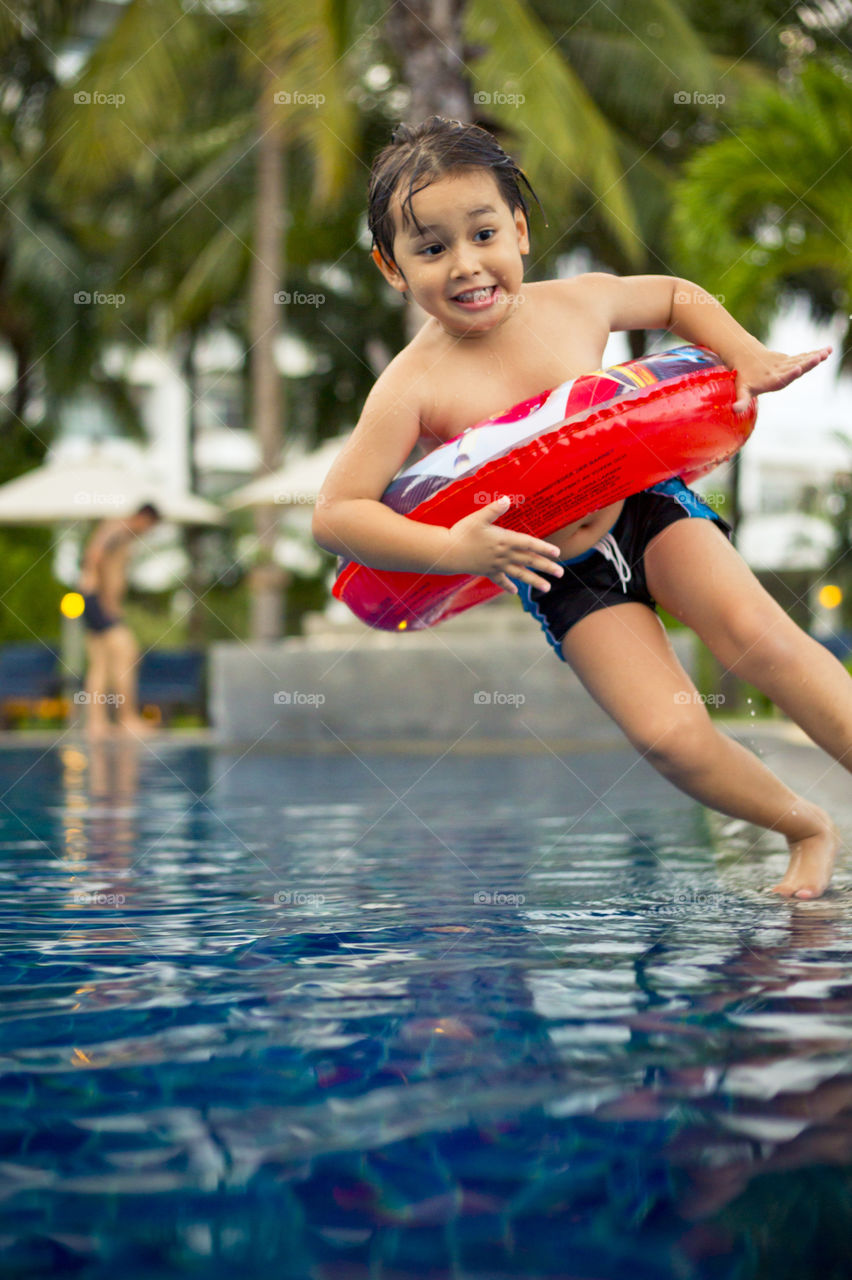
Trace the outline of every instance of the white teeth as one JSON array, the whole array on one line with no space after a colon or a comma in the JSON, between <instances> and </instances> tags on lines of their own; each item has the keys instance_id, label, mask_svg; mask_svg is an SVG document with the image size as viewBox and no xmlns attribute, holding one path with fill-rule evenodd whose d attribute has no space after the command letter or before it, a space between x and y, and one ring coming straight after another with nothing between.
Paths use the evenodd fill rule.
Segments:
<instances>
[{"instance_id":1,"label":"white teeth","mask_svg":"<svg viewBox=\"0 0 852 1280\"><path fill-rule=\"evenodd\" d=\"M456 300L462 302L475 301L484 300L490 296L494 287L492 286L487 288L483 288L467 292L457 295Z\"/></svg>"}]
</instances>

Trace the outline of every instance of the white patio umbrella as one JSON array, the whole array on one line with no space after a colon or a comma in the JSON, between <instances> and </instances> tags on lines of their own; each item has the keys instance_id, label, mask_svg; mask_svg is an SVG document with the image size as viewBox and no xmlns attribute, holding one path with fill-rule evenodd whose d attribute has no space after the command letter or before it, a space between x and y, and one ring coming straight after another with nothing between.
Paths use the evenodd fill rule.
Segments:
<instances>
[{"instance_id":1,"label":"white patio umbrella","mask_svg":"<svg viewBox=\"0 0 852 1280\"><path fill-rule=\"evenodd\" d=\"M249 507L278 505L295 506L313 506L325 477L349 437L341 436L326 442L313 453L296 455L276 471L260 477L234 491L224 499L225 505L232 510Z\"/></svg>"},{"instance_id":2,"label":"white patio umbrella","mask_svg":"<svg viewBox=\"0 0 852 1280\"><path fill-rule=\"evenodd\" d=\"M185 524L219 525L225 518L219 507L191 493L170 491L144 470L123 465L109 458L94 454L79 461L52 461L0 486L0 524L46 524L128 516L146 502L154 503L166 521Z\"/></svg>"},{"instance_id":3,"label":"white patio umbrella","mask_svg":"<svg viewBox=\"0 0 852 1280\"><path fill-rule=\"evenodd\" d=\"M742 520L738 532L738 550L752 569L777 571L792 570L820 570L825 567L836 543L836 534L828 521L820 517L797 512L750 515Z\"/></svg>"}]
</instances>

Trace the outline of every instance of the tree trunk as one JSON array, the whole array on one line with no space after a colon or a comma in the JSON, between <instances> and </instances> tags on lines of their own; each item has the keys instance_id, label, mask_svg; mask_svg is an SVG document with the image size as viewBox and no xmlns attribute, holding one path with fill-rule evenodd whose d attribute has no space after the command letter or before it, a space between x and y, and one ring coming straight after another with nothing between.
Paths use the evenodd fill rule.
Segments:
<instances>
[{"instance_id":1,"label":"tree trunk","mask_svg":"<svg viewBox=\"0 0 852 1280\"><path fill-rule=\"evenodd\" d=\"M472 120L472 99L465 72L462 20L466 0L393 0L385 19L385 34L400 63L403 81L412 95L406 117L409 123L417 123L434 114L466 122Z\"/></svg>"},{"instance_id":2,"label":"tree trunk","mask_svg":"<svg viewBox=\"0 0 852 1280\"><path fill-rule=\"evenodd\" d=\"M462 22L466 0L393 0L385 19L385 35L399 61L403 82L412 94L406 116L407 123L416 124L435 114L468 123L473 119L472 95L466 76ZM426 314L413 300L409 300L405 320L406 339L410 342L427 318Z\"/></svg>"},{"instance_id":3,"label":"tree trunk","mask_svg":"<svg viewBox=\"0 0 852 1280\"><path fill-rule=\"evenodd\" d=\"M273 471L278 464L282 437L282 389L273 351L281 320L281 304L276 300L283 272L282 240L284 197L283 146L275 118L272 75L264 79L258 110L257 184L255 206L254 251L251 270L249 332L252 421L261 457L259 475ZM255 642L279 639L283 631L283 596L286 575L273 561L278 525L278 510L274 506L256 509L257 560L250 576L250 635Z\"/></svg>"}]
</instances>

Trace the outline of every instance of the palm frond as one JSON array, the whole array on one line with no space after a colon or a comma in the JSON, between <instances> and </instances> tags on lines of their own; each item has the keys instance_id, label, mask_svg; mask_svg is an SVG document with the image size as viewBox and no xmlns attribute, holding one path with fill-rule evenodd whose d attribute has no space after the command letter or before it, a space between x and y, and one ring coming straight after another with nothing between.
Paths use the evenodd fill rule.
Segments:
<instances>
[{"instance_id":1,"label":"palm frond","mask_svg":"<svg viewBox=\"0 0 852 1280\"><path fill-rule=\"evenodd\" d=\"M471 66L479 113L496 121L519 139L524 165L533 183L557 203L554 214L561 222L576 203L599 202L603 216L630 261L639 262L642 255L636 216L617 154L614 134L579 78L557 48L544 27L521 0L505 0L498 12L485 0L472 0L467 16L466 36L470 44L484 50Z\"/></svg>"},{"instance_id":2,"label":"palm frond","mask_svg":"<svg viewBox=\"0 0 852 1280\"><path fill-rule=\"evenodd\" d=\"M730 134L695 155L676 187L671 227L682 260L695 264L694 276L711 289L725 293L740 318L765 310L767 300L805 274L817 272L839 290L837 302L848 310L852 295L852 178L843 157L852 147L852 81L824 63L812 62L791 89L761 88L745 95L729 124Z\"/></svg>"},{"instance_id":3,"label":"palm frond","mask_svg":"<svg viewBox=\"0 0 852 1280\"><path fill-rule=\"evenodd\" d=\"M304 142L313 156L314 174L312 197L315 208L341 196L345 184L359 164L357 111L352 96L345 8L333 0L322 0L317 8L285 4L277 0L265 0L257 26L252 31L251 47L245 51L245 62L259 61L264 65L275 102L275 117L287 142Z\"/></svg>"},{"instance_id":4,"label":"palm frond","mask_svg":"<svg viewBox=\"0 0 852 1280\"><path fill-rule=\"evenodd\" d=\"M95 46L78 79L55 93L51 113L51 140L58 154L57 177L71 187L97 188L155 159L161 139L171 134L185 114L199 73L213 74L210 52L219 34L210 17L170 0L130 0L113 27Z\"/></svg>"}]
</instances>

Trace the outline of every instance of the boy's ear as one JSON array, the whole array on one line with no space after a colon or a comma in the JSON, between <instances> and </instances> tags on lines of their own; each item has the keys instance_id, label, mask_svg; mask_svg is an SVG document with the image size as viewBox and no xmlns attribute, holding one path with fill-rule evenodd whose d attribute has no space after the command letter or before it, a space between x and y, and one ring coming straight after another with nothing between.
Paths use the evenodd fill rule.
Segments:
<instances>
[{"instance_id":1,"label":"boy's ear","mask_svg":"<svg viewBox=\"0 0 852 1280\"><path fill-rule=\"evenodd\" d=\"M529 253L530 247L529 229L526 217L522 209L516 207L513 213L515 225L518 233L518 247L521 254L525 255Z\"/></svg>"},{"instance_id":2,"label":"boy's ear","mask_svg":"<svg viewBox=\"0 0 852 1280\"><path fill-rule=\"evenodd\" d=\"M387 282L400 292L405 292L408 287L404 277L395 264L386 260L377 246L371 250L371 257Z\"/></svg>"}]
</instances>

